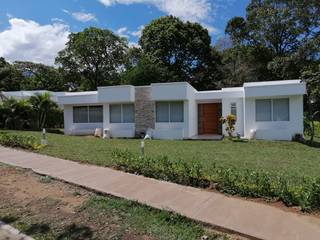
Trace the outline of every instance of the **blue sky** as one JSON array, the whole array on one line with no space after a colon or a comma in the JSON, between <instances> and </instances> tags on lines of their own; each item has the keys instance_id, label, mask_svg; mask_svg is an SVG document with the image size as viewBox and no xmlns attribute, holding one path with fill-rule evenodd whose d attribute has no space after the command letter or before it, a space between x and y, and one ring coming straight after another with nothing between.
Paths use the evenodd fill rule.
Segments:
<instances>
[{"instance_id":1,"label":"blue sky","mask_svg":"<svg viewBox=\"0 0 320 240\"><path fill-rule=\"evenodd\" d=\"M213 45L219 37L223 37L224 33L224 29L228 20L234 16L244 16L246 6L250 0L0 0L1 4L0 13L0 55L11 61L20 60L28 60L52 65L57 52L63 48L68 36L69 32L78 32L89 26L94 26L102 28L107 28L122 36L127 37L130 44L136 44L138 40L142 28L152 20L164 15L170 14L179 17L185 21L187 20L200 23L209 30Z\"/></svg>"}]
</instances>

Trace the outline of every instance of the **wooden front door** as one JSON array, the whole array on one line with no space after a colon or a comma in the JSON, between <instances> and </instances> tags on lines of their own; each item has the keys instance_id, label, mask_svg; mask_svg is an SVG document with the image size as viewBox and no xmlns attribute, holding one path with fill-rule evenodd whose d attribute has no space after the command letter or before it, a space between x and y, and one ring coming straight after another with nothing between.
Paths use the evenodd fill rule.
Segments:
<instances>
[{"instance_id":1,"label":"wooden front door","mask_svg":"<svg viewBox=\"0 0 320 240\"><path fill-rule=\"evenodd\" d=\"M199 104L198 107L198 133L199 135L204 134L221 134L221 126L220 122L221 112L221 103L207 103L205 104Z\"/></svg>"}]
</instances>

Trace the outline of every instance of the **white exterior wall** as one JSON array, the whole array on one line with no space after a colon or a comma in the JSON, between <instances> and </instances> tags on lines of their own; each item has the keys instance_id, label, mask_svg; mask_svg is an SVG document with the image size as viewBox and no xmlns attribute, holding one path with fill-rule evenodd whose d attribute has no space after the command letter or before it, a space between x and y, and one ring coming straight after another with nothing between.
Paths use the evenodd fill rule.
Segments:
<instances>
[{"instance_id":1,"label":"white exterior wall","mask_svg":"<svg viewBox=\"0 0 320 240\"><path fill-rule=\"evenodd\" d=\"M256 131L256 139L275 140L291 140L293 135L297 133L303 134L303 96L299 95L297 96L293 96L255 97L245 99L245 127L244 129L245 137L250 138L252 134L251 135L251 130ZM263 99L282 98L289 98L289 121L256 121L255 102L256 99Z\"/></svg>"},{"instance_id":2,"label":"white exterior wall","mask_svg":"<svg viewBox=\"0 0 320 240\"><path fill-rule=\"evenodd\" d=\"M237 113L237 120L235 126L235 133L239 133L242 137L244 134L244 123L243 104L243 98L223 98L222 101L222 116L225 117L230 114L231 114L231 103L236 103ZM224 124L222 127L224 136L225 135L227 135Z\"/></svg>"},{"instance_id":3,"label":"white exterior wall","mask_svg":"<svg viewBox=\"0 0 320 240\"><path fill-rule=\"evenodd\" d=\"M189 102L187 101L183 101L184 103L184 122L155 122L155 128L153 137L156 139L181 139L188 138L189 134Z\"/></svg>"},{"instance_id":4,"label":"white exterior wall","mask_svg":"<svg viewBox=\"0 0 320 240\"><path fill-rule=\"evenodd\" d=\"M216 91L196 91L190 84L181 82L177 83L171 83L151 84L151 95L153 101L184 101L184 122L180 123L155 123L154 138L161 139L181 139L190 138L198 134L198 103L222 102L222 116L227 116L231 110L231 103L235 102L237 105L237 114L236 131L247 138L251 137L251 130L256 131L256 138L260 139L277 140L291 140L292 136L297 133L303 133L303 95L305 92L305 85L298 80L291 80L289 81L246 83L240 88L226 88ZM134 103L134 96L135 88L132 86L117 86L115 87L106 87L98 88L97 92L72 93L64 94L58 97L59 104L64 105L65 134L93 134L95 128L109 128L112 137L124 137L129 138L135 135L135 123L110 123L109 108L109 104ZM281 122L256 122L255 99L261 99L282 98L289 98L289 106L290 120ZM73 123L73 111L72 106L77 106L80 105L103 105L103 123ZM223 133L226 134L225 130L223 126Z\"/></svg>"},{"instance_id":5,"label":"white exterior wall","mask_svg":"<svg viewBox=\"0 0 320 240\"><path fill-rule=\"evenodd\" d=\"M109 129L111 134L111 137L114 138L133 138L135 135L135 123L110 123L110 104L105 103L103 106L103 128L105 129Z\"/></svg>"},{"instance_id":6,"label":"white exterior wall","mask_svg":"<svg viewBox=\"0 0 320 240\"><path fill-rule=\"evenodd\" d=\"M103 123L74 123L73 120L73 106L78 106L76 105L64 105L64 133L67 135L93 135L96 128L101 128L103 127ZM89 106L100 105L99 106L102 104L96 104L92 105ZM80 105L83 106L87 106L89 105Z\"/></svg>"}]
</instances>

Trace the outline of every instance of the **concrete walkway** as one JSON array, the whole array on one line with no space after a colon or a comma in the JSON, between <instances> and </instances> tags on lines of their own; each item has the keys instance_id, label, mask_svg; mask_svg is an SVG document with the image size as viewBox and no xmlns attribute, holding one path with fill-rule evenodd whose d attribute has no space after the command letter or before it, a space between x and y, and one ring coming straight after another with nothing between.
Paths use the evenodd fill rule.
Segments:
<instances>
[{"instance_id":1,"label":"concrete walkway","mask_svg":"<svg viewBox=\"0 0 320 240\"><path fill-rule=\"evenodd\" d=\"M12 227L11 226L0 221L0 240L34 240L33 238L26 236L28 235L23 234L18 230Z\"/></svg>"},{"instance_id":2,"label":"concrete walkway","mask_svg":"<svg viewBox=\"0 0 320 240\"><path fill-rule=\"evenodd\" d=\"M313 217L289 212L273 207L267 205L225 196L225 195L194 188L156 180L122 172L106 168L83 164L28 152L0 147L0 162L24 168L30 168L37 173L46 175L101 192L135 201L157 208L173 211L190 218L219 227L259 239L282 240L300 240L320 240L320 219Z\"/></svg>"}]
</instances>

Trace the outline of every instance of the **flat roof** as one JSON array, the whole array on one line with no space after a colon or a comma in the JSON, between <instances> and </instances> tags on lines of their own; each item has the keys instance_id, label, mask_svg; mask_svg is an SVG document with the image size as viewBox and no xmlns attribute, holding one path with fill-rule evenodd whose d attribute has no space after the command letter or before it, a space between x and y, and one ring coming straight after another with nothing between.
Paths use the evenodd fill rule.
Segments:
<instances>
[{"instance_id":1,"label":"flat roof","mask_svg":"<svg viewBox=\"0 0 320 240\"><path fill-rule=\"evenodd\" d=\"M243 87L251 87L266 86L283 85L297 84L301 83L301 81L300 79L297 79L293 80L282 80L272 81L256 82L248 82L244 83Z\"/></svg>"}]
</instances>

